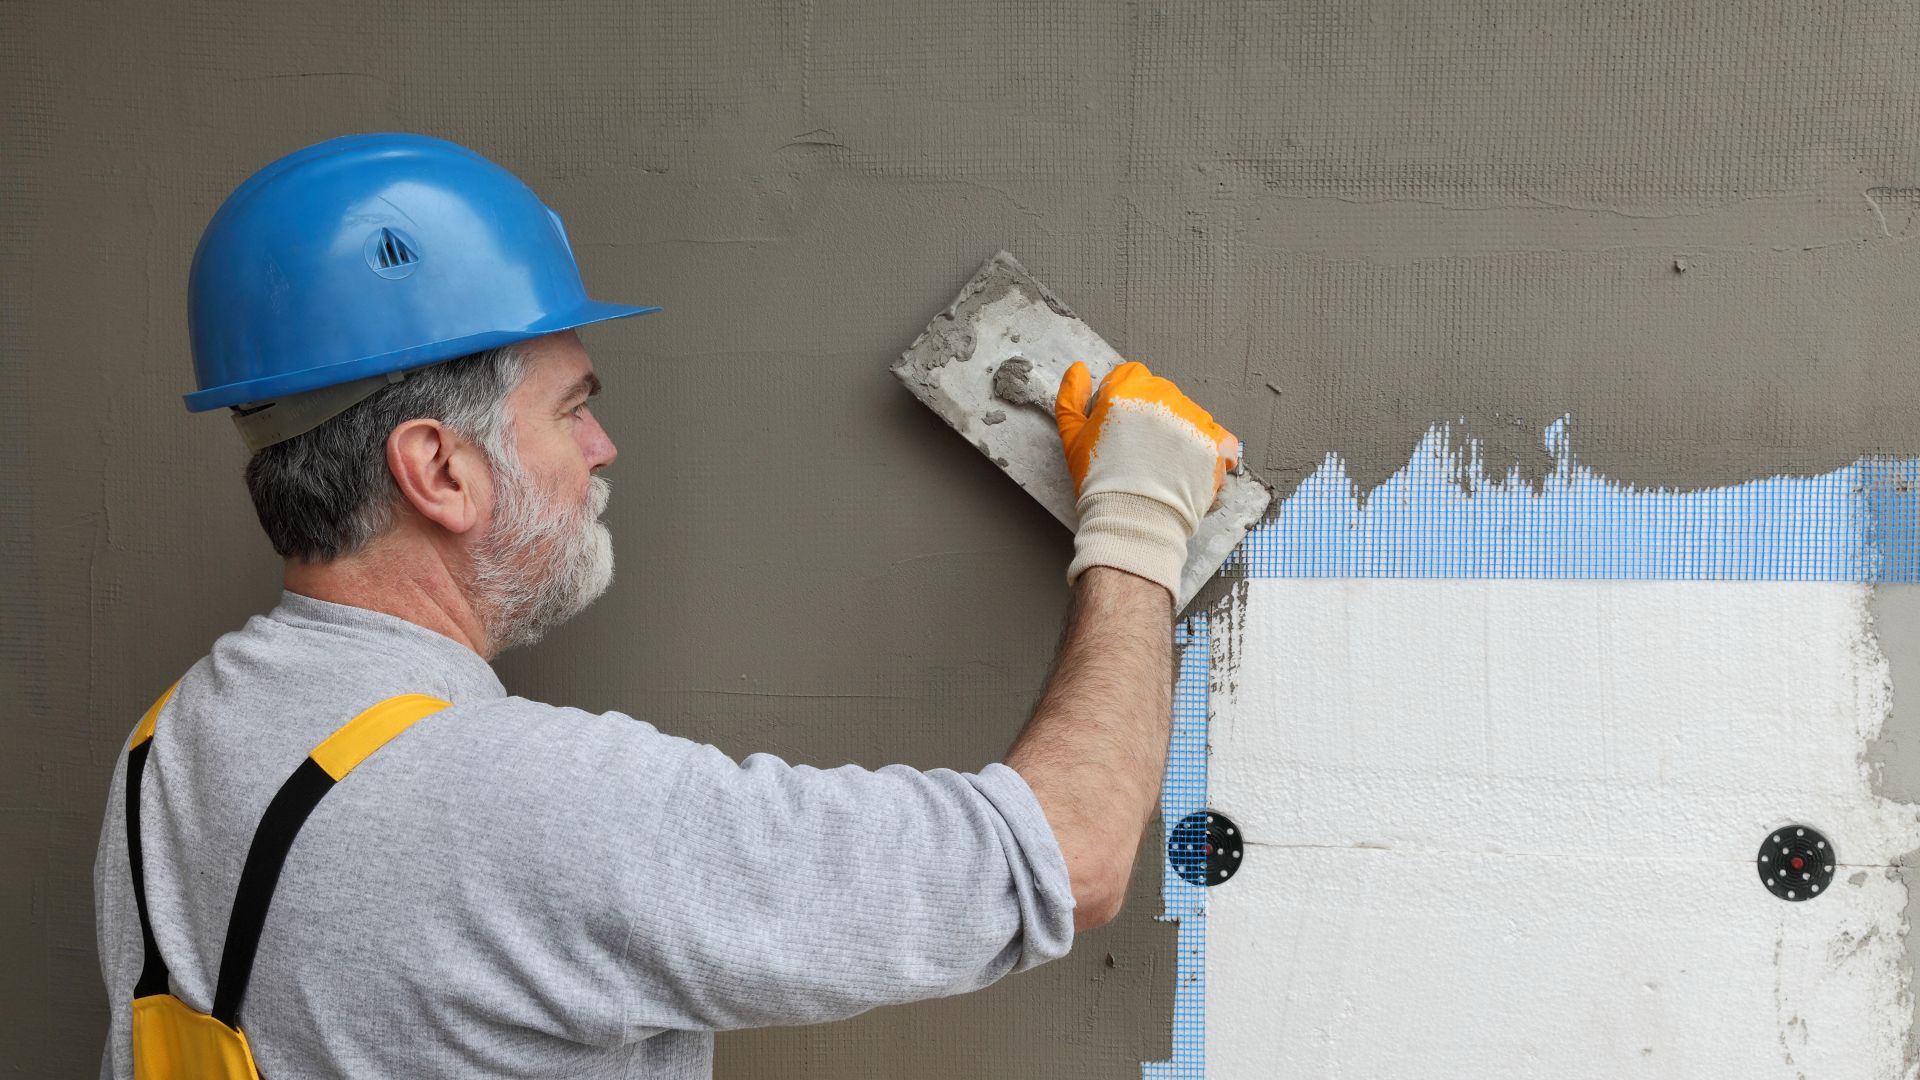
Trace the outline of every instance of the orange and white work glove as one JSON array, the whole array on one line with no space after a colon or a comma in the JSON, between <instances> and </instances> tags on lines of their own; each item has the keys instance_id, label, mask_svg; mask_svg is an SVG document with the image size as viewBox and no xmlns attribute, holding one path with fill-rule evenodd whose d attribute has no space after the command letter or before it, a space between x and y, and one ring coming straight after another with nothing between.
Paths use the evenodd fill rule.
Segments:
<instances>
[{"instance_id":1,"label":"orange and white work glove","mask_svg":"<svg viewBox=\"0 0 1920 1080\"><path fill-rule=\"evenodd\" d=\"M1216 497L1226 471L1238 462L1240 442L1170 381L1154 375L1140 362L1123 363L1106 374L1095 397L1088 368L1078 361L1066 371L1056 398L1055 414L1076 492L1079 521L1068 582L1093 565L1111 566L1158 583L1176 597L1189 540Z\"/></svg>"}]
</instances>

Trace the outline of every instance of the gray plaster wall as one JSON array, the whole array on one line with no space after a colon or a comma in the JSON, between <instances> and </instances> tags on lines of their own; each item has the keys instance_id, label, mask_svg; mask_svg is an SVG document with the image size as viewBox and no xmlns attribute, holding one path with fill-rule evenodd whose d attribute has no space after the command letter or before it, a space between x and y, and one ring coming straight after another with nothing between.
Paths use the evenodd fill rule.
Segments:
<instances>
[{"instance_id":1,"label":"gray plaster wall","mask_svg":"<svg viewBox=\"0 0 1920 1080\"><path fill-rule=\"evenodd\" d=\"M281 152L349 130L408 129L461 140L516 170L564 215L593 289L668 310L586 336L609 388L598 411L622 448L611 511L620 575L608 598L548 642L499 665L513 692L590 708L619 708L738 754L764 749L800 762L977 766L1002 754L1038 688L1064 603L1065 532L895 383L886 366L990 252L1009 248L1122 351L1173 373L1237 432L1283 493L1333 451L1368 485L1394 471L1430 423L1461 418L1506 461L1537 470L1541 428L1570 412L1579 456L1622 481L1685 487L1836 467L1866 452L1919 452L1913 315L1920 282L1920 17L1908 3L1143 2L427 3L12 2L0 4L0 349L6 543L0 547L0 759L10 763L0 827L0 1006L7 1075L80 1076L93 1068L105 1016L90 930L90 864L112 758L141 709L220 634L272 602L278 568L249 514L238 439L221 417L186 415L185 271L200 227L231 186ZM1168 1051L1174 928L1159 922L1153 835L1126 914L1063 961L968 998L877 1012L841 1025L723 1036L717 1070L724 1077L1127 1077Z\"/></svg>"}]
</instances>

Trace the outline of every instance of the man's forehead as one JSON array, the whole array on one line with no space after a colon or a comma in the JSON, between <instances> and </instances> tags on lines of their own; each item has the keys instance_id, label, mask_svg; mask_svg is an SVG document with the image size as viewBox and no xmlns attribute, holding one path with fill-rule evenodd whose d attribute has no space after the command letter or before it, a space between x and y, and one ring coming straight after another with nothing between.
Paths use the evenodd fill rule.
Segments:
<instances>
[{"instance_id":1,"label":"man's forehead","mask_svg":"<svg viewBox=\"0 0 1920 1080\"><path fill-rule=\"evenodd\" d=\"M599 391L600 383L589 355L574 336L569 333L534 340L527 352L531 361L526 381L527 390L541 395L570 393L582 388L591 394Z\"/></svg>"}]
</instances>

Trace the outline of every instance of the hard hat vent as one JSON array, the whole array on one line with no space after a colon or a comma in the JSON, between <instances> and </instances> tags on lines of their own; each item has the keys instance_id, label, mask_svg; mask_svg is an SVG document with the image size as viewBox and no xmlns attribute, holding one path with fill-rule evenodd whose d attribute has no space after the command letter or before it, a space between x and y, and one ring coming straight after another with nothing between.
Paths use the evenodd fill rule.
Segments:
<instances>
[{"instance_id":1,"label":"hard hat vent","mask_svg":"<svg viewBox=\"0 0 1920 1080\"><path fill-rule=\"evenodd\" d=\"M382 277L400 278L409 275L420 258L411 241L403 234L391 228L383 227L369 237L366 246L365 255L369 266Z\"/></svg>"}]
</instances>

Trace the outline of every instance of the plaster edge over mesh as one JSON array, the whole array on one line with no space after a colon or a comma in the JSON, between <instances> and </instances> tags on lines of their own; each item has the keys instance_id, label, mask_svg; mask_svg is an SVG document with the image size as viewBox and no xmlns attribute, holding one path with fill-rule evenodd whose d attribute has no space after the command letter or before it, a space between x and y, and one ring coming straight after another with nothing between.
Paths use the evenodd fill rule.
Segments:
<instances>
[{"instance_id":1,"label":"plaster edge over mesh","mask_svg":"<svg viewBox=\"0 0 1920 1080\"><path fill-rule=\"evenodd\" d=\"M1768 478L1727 487L1683 492L1637 489L1611 482L1574 459L1570 418L1564 417L1545 431L1544 442L1556 465L1536 487L1516 475L1488 477L1477 446L1443 423L1430 429L1405 467L1362 499L1333 454L1244 543L1228 566L1246 578L1445 578L1889 582L1920 582L1920 459L1865 458L1833 472L1813 476ZM1169 832L1182 815L1206 805L1207 679L1193 667L1211 655L1213 685L1229 693L1237 687L1239 653L1229 640L1216 643L1203 615L1181 627L1181 668L1162 818ZM1172 1060L1142 1065L1145 1078L1205 1076L1206 894L1163 867L1164 918L1181 920ZM1196 784L1180 754L1183 729L1191 739L1197 722L1201 771ZM1883 807L1900 820L1902 836L1912 833L1913 807ZM1910 993L1911 972L1897 959L1902 1000ZM1861 601L1866 652L1879 656ZM1235 625L1244 619L1244 594L1227 610ZM1897 872L1888 868L1885 881L1899 888Z\"/></svg>"},{"instance_id":2,"label":"plaster edge over mesh","mask_svg":"<svg viewBox=\"0 0 1920 1080\"><path fill-rule=\"evenodd\" d=\"M1207 807L1207 735L1212 664L1212 638L1208 614L1200 613L1176 626L1175 646L1179 660L1174 691L1172 729L1161 801L1163 836L1172 836L1176 825L1184 816ZM1142 1063L1142 1080L1198 1080L1205 1077L1205 887L1188 883L1161 853L1163 920L1178 922L1171 1055L1165 1062Z\"/></svg>"},{"instance_id":3,"label":"plaster edge over mesh","mask_svg":"<svg viewBox=\"0 0 1920 1080\"><path fill-rule=\"evenodd\" d=\"M1362 498L1332 454L1240 546L1227 566L1248 577L1566 578L1692 580L1920 581L1920 459L1865 458L1833 472L1803 477L1778 476L1730 486L1681 492L1631 488L1609 480L1575 460L1568 417L1547 427L1543 441L1555 464L1536 488L1515 474L1489 477L1477 442L1458 437L1451 425L1435 425L1420 442L1408 464Z\"/></svg>"}]
</instances>

